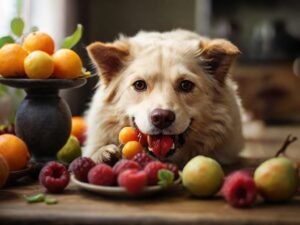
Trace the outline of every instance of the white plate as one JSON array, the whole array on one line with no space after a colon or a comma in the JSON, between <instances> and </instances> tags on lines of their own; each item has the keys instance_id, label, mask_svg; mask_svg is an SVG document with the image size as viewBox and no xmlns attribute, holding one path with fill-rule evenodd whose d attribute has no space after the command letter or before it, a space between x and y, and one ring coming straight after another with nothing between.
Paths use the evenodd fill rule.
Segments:
<instances>
[{"instance_id":1,"label":"white plate","mask_svg":"<svg viewBox=\"0 0 300 225\"><path fill-rule=\"evenodd\" d=\"M77 180L73 174L71 174L71 180L75 185L81 189L85 190L104 195L108 196L119 197L133 197L126 190L125 188L117 186L101 186L87 183ZM167 188L164 188L158 185L154 186L146 186L138 196L145 196L157 193L161 191L167 190L175 186L180 184L181 181L180 176L178 179L174 181L173 185Z\"/></svg>"}]
</instances>

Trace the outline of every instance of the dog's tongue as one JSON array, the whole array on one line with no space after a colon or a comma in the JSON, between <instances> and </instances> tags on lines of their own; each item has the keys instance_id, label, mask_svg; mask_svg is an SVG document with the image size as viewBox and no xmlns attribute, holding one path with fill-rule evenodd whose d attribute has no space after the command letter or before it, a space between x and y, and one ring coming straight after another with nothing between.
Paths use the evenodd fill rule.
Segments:
<instances>
[{"instance_id":1,"label":"dog's tongue","mask_svg":"<svg viewBox=\"0 0 300 225\"><path fill-rule=\"evenodd\" d=\"M173 139L171 136L165 135L149 135L148 138L148 144L151 150L156 157L160 158L165 157L172 147L173 145Z\"/></svg>"}]
</instances>

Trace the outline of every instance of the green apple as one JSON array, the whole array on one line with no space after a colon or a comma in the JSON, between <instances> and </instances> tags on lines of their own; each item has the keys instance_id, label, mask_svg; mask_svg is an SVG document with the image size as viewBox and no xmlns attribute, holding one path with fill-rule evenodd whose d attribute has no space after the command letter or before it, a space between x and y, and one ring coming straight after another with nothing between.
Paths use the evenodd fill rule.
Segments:
<instances>
[{"instance_id":1,"label":"green apple","mask_svg":"<svg viewBox=\"0 0 300 225\"><path fill-rule=\"evenodd\" d=\"M196 156L187 163L183 169L182 174L182 178L183 186L188 190L194 195L200 197L210 197L218 192L223 182L224 177L224 173L219 163L213 159L208 157L202 156Z\"/></svg>"},{"instance_id":2,"label":"green apple","mask_svg":"<svg viewBox=\"0 0 300 225\"><path fill-rule=\"evenodd\" d=\"M76 136L71 135L64 146L61 148L57 154L57 159L62 162L65 163L69 164L70 163L76 158L80 156L81 156L81 149L79 140L75 137Z\"/></svg>"},{"instance_id":3,"label":"green apple","mask_svg":"<svg viewBox=\"0 0 300 225\"><path fill-rule=\"evenodd\" d=\"M297 170L294 166L291 160L284 157L279 157L275 158L272 158L264 162L255 170L254 177L255 182L259 192L263 196L265 200L272 202L278 202L285 201L291 198L295 193L297 189L299 180Z\"/></svg>"}]
</instances>

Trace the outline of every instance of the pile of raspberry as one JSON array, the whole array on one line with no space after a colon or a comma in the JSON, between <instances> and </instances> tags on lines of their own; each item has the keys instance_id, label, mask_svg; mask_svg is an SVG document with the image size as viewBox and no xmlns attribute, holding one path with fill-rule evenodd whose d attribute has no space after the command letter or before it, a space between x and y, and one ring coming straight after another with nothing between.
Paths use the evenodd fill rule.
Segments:
<instances>
[{"instance_id":1,"label":"pile of raspberry","mask_svg":"<svg viewBox=\"0 0 300 225\"><path fill-rule=\"evenodd\" d=\"M112 166L104 163L96 164L89 158L84 157L80 157L76 159L70 164L69 169L74 175L76 179L83 182L87 182L91 184L105 186L120 186L125 188L129 194L136 195L140 193L146 186L158 185L159 179L159 174L158 176L160 170L166 170L173 174L174 180L179 177L178 170L177 166L173 164L169 163L164 163L154 159L149 156L144 152L139 152L131 159L121 159Z\"/></svg>"}]
</instances>

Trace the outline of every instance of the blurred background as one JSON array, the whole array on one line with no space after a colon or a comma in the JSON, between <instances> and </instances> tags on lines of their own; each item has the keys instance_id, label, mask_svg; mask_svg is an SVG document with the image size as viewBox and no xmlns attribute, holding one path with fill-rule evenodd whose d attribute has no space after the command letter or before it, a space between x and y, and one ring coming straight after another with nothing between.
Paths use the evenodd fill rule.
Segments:
<instances>
[{"instance_id":1,"label":"blurred background","mask_svg":"<svg viewBox=\"0 0 300 225\"><path fill-rule=\"evenodd\" d=\"M182 28L195 31L202 35L229 39L240 48L242 54L232 69L231 73L232 77L239 85L239 92L247 115L246 119L260 121L264 124L298 124L300 120L300 28L300 1L296 0L254 0L250 1L232 0L107 0L23 0L21 6L21 15L26 25L25 29L35 26L53 36L59 48L63 39L74 31L78 23L82 24L84 28L83 39L74 49L82 56L85 67L92 71L90 62L87 57L85 50L85 46L94 41L99 40L105 42L113 41L121 33L128 35L134 35L140 30L150 30L165 31L177 28ZM82 115L86 109L91 96L96 79L89 81L88 85L82 88L61 93L70 105L73 115ZM0 93L1 122L7 119L7 115L11 113L17 106L23 94L2 86ZM16 16L19 0L0 0L0 36L6 35L10 30L9 25L12 18Z\"/></svg>"}]
</instances>

